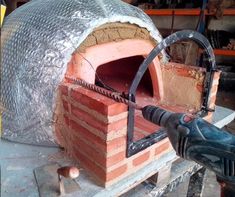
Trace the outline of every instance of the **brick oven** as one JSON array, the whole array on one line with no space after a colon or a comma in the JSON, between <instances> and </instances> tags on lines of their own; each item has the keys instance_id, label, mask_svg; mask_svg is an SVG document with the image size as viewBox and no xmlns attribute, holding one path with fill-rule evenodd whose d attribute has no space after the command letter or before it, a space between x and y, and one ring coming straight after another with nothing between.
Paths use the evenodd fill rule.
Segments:
<instances>
[{"instance_id":1,"label":"brick oven","mask_svg":"<svg viewBox=\"0 0 235 197\"><path fill-rule=\"evenodd\" d=\"M90 1L84 0L36 0L25 4L10 14L4 21L1 33L1 54L2 58L1 89L1 101L6 109L2 115L2 136L6 139L23 143L38 145L54 146L59 144L75 160L103 186L107 187L142 169L153 161L158 160L172 149L165 132L155 125L144 120L141 112L70 81L66 77L81 79L100 88L111 90L142 106L149 104L155 105L176 112L196 113L211 121L215 101L219 77L219 73L206 67L196 67L168 62L165 51L158 54L142 74L140 82L134 94L130 93L137 73L145 59L155 46L165 47L170 43L162 42L161 36L149 17L139 9L118 0L94 0ZM199 43L205 48L212 50L202 42ZM195 38L190 33L187 38Z\"/></svg>"},{"instance_id":2,"label":"brick oven","mask_svg":"<svg viewBox=\"0 0 235 197\"><path fill-rule=\"evenodd\" d=\"M143 168L152 161L158 159L164 154L172 150L169 140L165 137L150 146L136 152L130 155L127 154L128 142L128 108L125 104L119 103L109 98L64 79L58 89L56 116L57 116L56 131L57 140L60 145L65 148L69 155L77 161L103 186L108 186ZM155 42L147 30L136 25L125 23L108 23L97 28L90 34L73 54L67 68L66 76L74 77L110 90L127 93L138 69L143 60L155 46ZM144 75L136 92L136 103L143 106L149 104L157 105L169 110L177 112L196 113L201 109L203 100L204 80L205 80L206 70L202 68L178 64L172 62L166 63L161 63L161 54L153 60L153 61ZM133 141L137 142L159 130L159 127L143 119L141 112L135 111L134 116ZM219 77L219 73L214 74L209 101L209 107L213 110L215 101ZM210 111L204 118L211 121L212 114Z\"/></svg>"}]
</instances>

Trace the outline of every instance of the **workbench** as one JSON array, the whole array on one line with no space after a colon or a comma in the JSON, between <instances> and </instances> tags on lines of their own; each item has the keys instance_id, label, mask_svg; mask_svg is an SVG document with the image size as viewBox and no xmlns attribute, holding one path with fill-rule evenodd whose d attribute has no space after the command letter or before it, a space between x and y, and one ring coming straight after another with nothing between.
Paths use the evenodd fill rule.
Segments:
<instances>
[{"instance_id":1,"label":"workbench","mask_svg":"<svg viewBox=\"0 0 235 197\"><path fill-rule=\"evenodd\" d=\"M193 174L202 167L198 164L180 159L176 156L174 150L164 155L159 159L149 164L142 170L107 188L101 187L94 183L94 181L91 176L82 169L80 169L80 175L76 180L79 189L75 192L67 196L83 196L81 197L92 196L100 197L117 196L123 194L138 185L140 191L147 193L151 196L159 196L173 190L181 182ZM73 161L68 158L63 150L57 148L53 148L28 145L10 142L1 139L0 144L1 188L1 197L13 197L11 196L23 197L30 196L35 197L40 196L39 193L40 189L36 180L34 171L42 166L48 165L56 163L62 166L67 165L74 165ZM223 107L217 106L213 118L213 124L220 128L221 128L234 120L235 112L229 109ZM164 177L157 181L157 185L150 183L157 173L159 178L161 174L165 174L165 171L169 165L171 166L168 178ZM143 193L139 192L134 194L133 196L143 196ZM47 191L48 196L53 196ZM129 196L132 196L130 191Z\"/></svg>"}]
</instances>

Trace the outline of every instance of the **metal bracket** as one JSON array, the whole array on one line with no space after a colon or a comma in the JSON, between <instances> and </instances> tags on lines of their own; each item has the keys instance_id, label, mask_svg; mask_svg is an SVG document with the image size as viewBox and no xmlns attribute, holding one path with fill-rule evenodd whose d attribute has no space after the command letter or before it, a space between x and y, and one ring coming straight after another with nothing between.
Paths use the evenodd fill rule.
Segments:
<instances>
[{"instance_id":1,"label":"metal bracket","mask_svg":"<svg viewBox=\"0 0 235 197\"><path fill-rule=\"evenodd\" d=\"M175 42L187 39L195 41L198 44L205 49L206 54L209 65L207 65L206 70L207 71L205 80L202 106L200 115L203 116L207 115L208 111L210 111L209 106L209 101L210 91L215 70L216 63L215 62L215 58L212 47L206 37L199 33L195 31L189 30L182 30L184 31L179 31L169 36L160 42L149 54L144 60L140 66L133 80L129 90L128 97L129 101L135 102L136 91L139 84L142 78L148 67L155 57L161 53L161 51L165 49ZM128 158L134 154L135 154L157 142L163 139L167 136L165 131L160 129L160 130L155 132L148 136L135 142L133 141L134 123L134 118L135 111L134 107L128 106L128 115L127 138L127 150L126 154Z\"/></svg>"}]
</instances>

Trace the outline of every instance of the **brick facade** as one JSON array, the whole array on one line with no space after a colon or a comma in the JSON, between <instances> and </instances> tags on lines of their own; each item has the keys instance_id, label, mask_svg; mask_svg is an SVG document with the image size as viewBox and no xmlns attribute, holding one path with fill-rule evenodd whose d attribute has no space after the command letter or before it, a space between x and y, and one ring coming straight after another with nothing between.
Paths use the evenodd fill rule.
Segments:
<instances>
[{"instance_id":1,"label":"brick facade","mask_svg":"<svg viewBox=\"0 0 235 197\"><path fill-rule=\"evenodd\" d=\"M127 108L124 104L118 103L106 97L76 85L68 83L65 83L59 86L60 94L61 107L62 106L60 119L62 124L56 124L56 132L57 138L60 143L73 158L81 163L83 167L97 179L103 186L107 186L117 181L138 170L142 167L155 159L165 152L171 150L172 148L167 138L152 146L129 158L126 158L126 146L127 124ZM135 132L135 138L139 139L143 137L139 132ZM149 132L152 128L148 124ZM64 139L60 137L57 136L64 136Z\"/></svg>"},{"instance_id":2,"label":"brick facade","mask_svg":"<svg viewBox=\"0 0 235 197\"><path fill-rule=\"evenodd\" d=\"M58 88L57 108L55 114L57 121L55 125L55 133L58 142L68 153L73 158L77 161L103 186L108 186L122 179L144 167L152 161L158 159L164 154L172 150L172 146L167 138L126 159L127 137L127 106L111 99L77 85L72 84L65 81ZM73 54L71 60L68 64L66 75L80 78L94 85L96 78L97 70L108 63L109 66L103 69L104 73L99 73L99 77L103 75L102 81L108 76L110 77L104 82L116 89L120 92L128 90L128 85L132 81L134 76L130 75L131 71L135 74L134 66L139 66L141 62L134 63L133 58L130 62L119 61L127 58L140 56L143 58L153 49L154 45L148 35L147 39L139 38L128 38L87 46L89 39L80 51ZM152 86L152 94L145 94L145 89L138 89L136 96L138 104L145 105L151 104L160 106L171 111L192 113L200 110L202 99L203 81L205 74L205 69L196 67L173 63L169 63L164 65L161 62L161 54L153 60L148 69L149 73L150 85L142 84L142 88L148 86ZM134 141L138 140L158 130L159 126L153 124L143 119L142 115L137 111L135 114ZM219 76L216 72L210 96L210 107L214 108ZM211 120L212 112L204 119ZM120 62L113 64L112 62L117 60ZM124 66L121 70L122 63Z\"/></svg>"},{"instance_id":3,"label":"brick facade","mask_svg":"<svg viewBox=\"0 0 235 197\"><path fill-rule=\"evenodd\" d=\"M65 148L69 155L82 164L81 165L103 186L107 186L112 184L134 172L140 169L152 161L159 158L163 154L173 149L167 138L126 159L127 116L127 106L123 104L115 102L115 101L97 93L86 89L80 86L65 82L59 86L59 93L60 113L56 127L56 135L59 143ZM137 115L135 126L134 139L137 140L151 133L158 128L157 126L144 120L141 115ZM219 73L215 73L210 99L210 107L214 107L215 97L217 90L219 77ZM205 119L210 120L212 116L211 112ZM170 110L174 111L174 109L170 106Z\"/></svg>"}]
</instances>

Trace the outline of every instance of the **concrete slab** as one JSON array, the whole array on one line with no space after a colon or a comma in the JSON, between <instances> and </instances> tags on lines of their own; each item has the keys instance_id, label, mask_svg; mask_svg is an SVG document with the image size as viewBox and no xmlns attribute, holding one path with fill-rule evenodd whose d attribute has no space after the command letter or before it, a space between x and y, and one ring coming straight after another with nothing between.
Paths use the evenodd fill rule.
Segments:
<instances>
[{"instance_id":1,"label":"concrete slab","mask_svg":"<svg viewBox=\"0 0 235 197\"><path fill-rule=\"evenodd\" d=\"M14 196L23 197L27 196L34 197L40 196L38 194L38 189L33 174L33 168L46 164L51 161L49 159L51 154L57 153L59 150L56 148L52 148L33 146L27 145L8 142L9 141L0 140L0 154L1 176L1 197L9 197Z\"/></svg>"}]
</instances>

